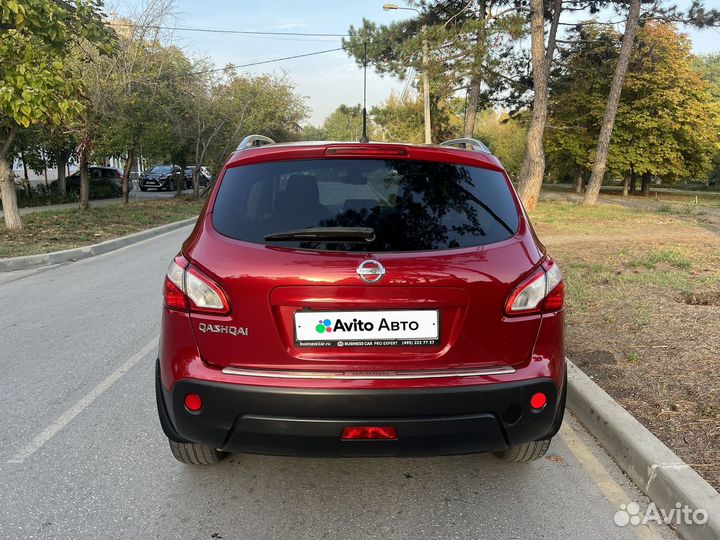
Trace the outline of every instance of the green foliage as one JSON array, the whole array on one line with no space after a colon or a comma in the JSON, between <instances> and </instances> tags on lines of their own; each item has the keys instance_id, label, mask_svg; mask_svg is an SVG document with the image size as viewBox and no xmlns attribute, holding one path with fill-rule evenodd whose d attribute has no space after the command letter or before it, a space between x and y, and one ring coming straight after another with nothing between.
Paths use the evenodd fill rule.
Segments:
<instances>
[{"instance_id":1,"label":"green foliage","mask_svg":"<svg viewBox=\"0 0 720 540\"><path fill-rule=\"evenodd\" d=\"M476 121L474 136L484 142L503 164L511 178L515 179L519 173L524 156L527 136L527 126L522 122L522 118L511 118L505 113L497 113L491 109L480 112Z\"/></svg>"},{"instance_id":2,"label":"green foliage","mask_svg":"<svg viewBox=\"0 0 720 540\"><path fill-rule=\"evenodd\" d=\"M50 0L26 0L21 3L13 0L3 0L0 4L0 27L9 29L0 33L0 63L3 67L0 73L0 127L8 131L15 123L25 127L41 122L58 124L79 111L80 103L74 96L78 89L79 82L71 77L64 60L66 51L78 37L96 41L106 47L111 42L112 36L104 27L100 13L101 2L95 1L58 2Z\"/></svg>"},{"instance_id":3,"label":"green foliage","mask_svg":"<svg viewBox=\"0 0 720 540\"><path fill-rule=\"evenodd\" d=\"M494 99L500 99L507 86L506 80L501 76L503 64L511 54L515 39L522 37L526 30L526 19L524 12L517 10L515 2L503 0L496 2L468 2L464 0L424 0L410 3L416 5L419 13L408 19L385 25L378 25L364 18L361 27L350 26L349 37L343 43L349 56L353 57L359 66L363 66L366 43L368 63L380 74L390 74L403 79L410 74L411 67L417 75L425 70L422 51L426 43L429 51L427 70L430 77L430 93L434 108L442 112L457 90L467 88L471 81L476 79L482 82L480 102L486 104ZM419 79L414 88L419 89ZM401 96L401 102L408 97Z\"/></svg>"},{"instance_id":4,"label":"green foliage","mask_svg":"<svg viewBox=\"0 0 720 540\"><path fill-rule=\"evenodd\" d=\"M327 140L342 141L358 141L362 135L363 118L361 105L349 106L342 104L325 119L322 128Z\"/></svg>"},{"instance_id":5,"label":"green foliage","mask_svg":"<svg viewBox=\"0 0 720 540\"><path fill-rule=\"evenodd\" d=\"M358 142L362 135L362 130L363 122L361 105L350 106L342 104L326 118L321 126L308 126L304 127L300 138L304 140L351 141ZM367 129L370 140L374 140L381 135L375 132L373 123L369 117Z\"/></svg>"},{"instance_id":6,"label":"green foliage","mask_svg":"<svg viewBox=\"0 0 720 540\"><path fill-rule=\"evenodd\" d=\"M715 103L720 102L720 53L716 53L697 57L694 60L693 67L703 78L709 85L709 90ZM720 191L720 145L716 145L711 154L711 160L710 171L708 175L708 184L711 180Z\"/></svg>"},{"instance_id":7,"label":"green foliage","mask_svg":"<svg viewBox=\"0 0 720 540\"><path fill-rule=\"evenodd\" d=\"M424 143L424 137L423 99L420 95L414 94L408 95L404 98L393 93L384 103L371 109L370 114L373 122L375 139L399 142ZM459 99L439 99L431 101L432 131L432 137L434 141L442 141L457 137L462 133L462 114L463 101Z\"/></svg>"},{"instance_id":8,"label":"green foliage","mask_svg":"<svg viewBox=\"0 0 720 540\"><path fill-rule=\"evenodd\" d=\"M693 69L689 41L671 25L648 21L639 31L622 94L610 147L608 169L613 176L650 175L668 181L701 177L710 169L710 159L720 135L720 102L712 98L708 84ZM600 25L584 25L575 31L572 46L562 52L561 66L551 81L548 129L545 136L549 160L560 172L561 176L592 168L592 158L619 48L620 35Z\"/></svg>"}]
</instances>

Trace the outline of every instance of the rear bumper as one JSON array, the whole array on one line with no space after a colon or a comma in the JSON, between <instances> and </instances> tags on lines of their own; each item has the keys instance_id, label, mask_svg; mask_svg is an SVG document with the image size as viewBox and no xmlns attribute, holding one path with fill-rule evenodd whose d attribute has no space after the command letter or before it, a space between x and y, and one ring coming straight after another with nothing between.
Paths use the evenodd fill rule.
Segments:
<instances>
[{"instance_id":1,"label":"rear bumper","mask_svg":"<svg viewBox=\"0 0 720 540\"><path fill-rule=\"evenodd\" d=\"M164 430L170 438L205 444L227 451L283 455L327 456L411 456L457 454L503 450L509 446L552 436L556 430L556 419L561 411L561 390L550 377L532 380L461 387L380 390L376 389L322 389L262 387L204 381L195 379L180 379L168 390L158 383L158 406ZM396 427L398 436L397 440L342 441L340 437L344 426L379 425ZM189 412L184 405L184 396L189 393L199 394L204 405L199 412ZM529 400L535 392L542 392L549 398L546 407L538 412L531 410Z\"/></svg>"}]
</instances>

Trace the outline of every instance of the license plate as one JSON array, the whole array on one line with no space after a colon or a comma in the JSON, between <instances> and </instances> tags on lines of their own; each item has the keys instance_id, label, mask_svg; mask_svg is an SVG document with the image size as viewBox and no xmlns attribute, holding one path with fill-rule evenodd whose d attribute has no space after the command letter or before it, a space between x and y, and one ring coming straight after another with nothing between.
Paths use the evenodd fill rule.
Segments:
<instances>
[{"instance_id":1,"label":"license plate","mask_svg":"<svg viewBox=\"0 0 720 540\"><path fill-rule=\"evenodd\" d=\"M372 347L395 346L430 346L439 344L439 310L391 310L387 311L296 311L294 319L296 345L310 347Z\"/></svg>"}]
</instances>

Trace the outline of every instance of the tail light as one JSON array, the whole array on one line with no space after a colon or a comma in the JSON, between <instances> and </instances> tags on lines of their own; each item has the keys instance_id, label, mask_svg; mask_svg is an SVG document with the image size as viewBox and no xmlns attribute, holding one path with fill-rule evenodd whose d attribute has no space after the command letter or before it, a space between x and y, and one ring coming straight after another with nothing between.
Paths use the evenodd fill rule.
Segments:
<instances>
[{"instance_id":1,"label":"tail light","mask_svg":"<svg viewBox=\"0 0 720 540\"><path fill-rule=\"evenodd\" d=\"M178 256L171 262L166 275L164 286L164 301L167 308L178 310L223 315L229 313L230 309L226 294L214 281L192 266L188 262L184 257Z\"/></svg>"},{"instance_id":2,"label":"tail light","mask_svg":"<svg viewBox=\"0 0 720 540\"><path fill-rule=\"evenodd\" d=\"M505 308L506 315L522 315L557 311L563 308L564 302L564 286L560 269L554 261L548 259L540 269L518 286L512 293L508 299Z\"/></svg>"}]
</instances>

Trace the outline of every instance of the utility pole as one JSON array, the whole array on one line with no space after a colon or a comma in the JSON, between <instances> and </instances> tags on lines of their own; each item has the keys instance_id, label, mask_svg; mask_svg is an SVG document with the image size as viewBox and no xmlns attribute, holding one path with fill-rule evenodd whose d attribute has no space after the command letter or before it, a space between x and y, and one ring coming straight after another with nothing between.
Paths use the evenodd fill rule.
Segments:
<instances>
[{"instance_id":1,"label":"utility pole","mask_svg":"<svg viewBox=\"0 0 720 540\"><path fill-rule=\"evenodd\" d=\"M423 67L422 73L424 101L424 121L425 143L432 144L431 118L430 107L430 88L429 65L429 45L427 37L427 25L423 24L421 28L422 40L422 51L423 57L422 61ZM416 8L408 7L402 7L395 4L383 4L383 11L398 10L409 10L417 12L419 16L422 16L422 12Z\"/></svg>"}]
</instances>

